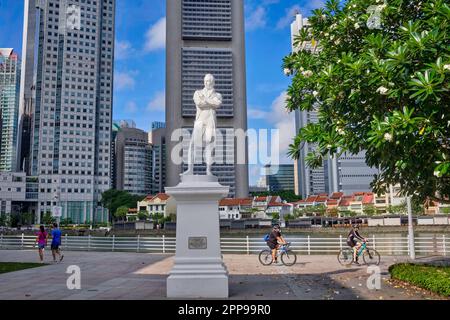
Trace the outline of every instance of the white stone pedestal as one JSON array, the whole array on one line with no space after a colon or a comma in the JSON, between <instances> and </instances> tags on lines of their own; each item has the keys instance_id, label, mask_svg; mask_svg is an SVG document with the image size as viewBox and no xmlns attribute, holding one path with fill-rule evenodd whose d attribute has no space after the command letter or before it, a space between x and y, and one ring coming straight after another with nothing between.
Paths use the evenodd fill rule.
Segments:
<instances>
[{"instance_id":1,"label":"white stone pedestal","mask_svg":"<svg viewBox=\"0 0 450 320\"><path fill-rule=\"evenodd\" d=\"M219 184L217 178L213 176L200 176L182 176L181 183L176 187L166 189L166 193L173 197L177 203L176 257L174 266L167 280L167 298L228 298L228 273L222 259L220 244L220 227L218 205L218 201L228 195L230 187L225 187Z\"/></svg>"}]
</instances>

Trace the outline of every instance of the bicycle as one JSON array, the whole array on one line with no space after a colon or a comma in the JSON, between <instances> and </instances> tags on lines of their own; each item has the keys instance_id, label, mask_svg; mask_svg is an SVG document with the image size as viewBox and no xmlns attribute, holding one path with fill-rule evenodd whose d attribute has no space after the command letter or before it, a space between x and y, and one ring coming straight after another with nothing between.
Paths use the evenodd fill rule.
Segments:
<instances>
[{"instance_id":1,"label":"bicycle","mask_svg":"<svg viewBox=\"0 0 450 320\"><path fill-rule=\"evenodd\" d=\"M292 266L296 263L297 259L297 257L296 253L289 249L291 243L287 243L287 244L282 245L277 249L276 258L277 258L281 256L281 262L286 266ZM265 266L269 266L273 263L272 258L272 250L268 249L264 249L266 250L262 250L259 254L259 260L261 264Z\"/></svg>"},{"instance_id":2,"label":"bicycle","mask_svg":"<svg viewBox=\"0 0 450 320\"><path fill-rule=\"evenodd\" d=\"M367 242L365 241L357 253L357 257L360 257L362 254L363 260L365 265L379 265L381 258L379 253L374 249L367 247ZM353 262L353 255L354 253L353 248L348 247L339 251L337 258L340 264L344 266L350 266Z\"/></svg>"}]
</instances>

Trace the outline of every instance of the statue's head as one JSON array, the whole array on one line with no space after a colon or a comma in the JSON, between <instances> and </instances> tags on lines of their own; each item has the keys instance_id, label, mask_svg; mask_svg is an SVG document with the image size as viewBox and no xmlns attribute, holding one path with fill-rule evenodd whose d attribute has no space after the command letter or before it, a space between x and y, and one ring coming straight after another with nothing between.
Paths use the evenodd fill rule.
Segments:
<instances>
[{"instance_id":1,"label":"statue's head","mask_svg":"<svg viewBox=\"0 0 450 320\"><path fill-rule=\"evenodd\" d=\"M215 84L215 79L213 75L211 74L207 74L204 79L205 88L208 89L213 89Z\"/></svg>"}]
</instances>

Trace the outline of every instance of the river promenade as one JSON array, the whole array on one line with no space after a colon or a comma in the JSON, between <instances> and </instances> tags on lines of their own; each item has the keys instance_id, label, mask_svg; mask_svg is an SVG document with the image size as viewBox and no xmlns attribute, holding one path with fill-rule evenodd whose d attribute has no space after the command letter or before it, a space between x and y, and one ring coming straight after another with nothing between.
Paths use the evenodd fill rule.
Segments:
<instances>
[{"instance_id":1,"label":"river promenade","mask_svg":"<svg viewBox=\"0 0 450 320\"><path fill-rule=\"evenodd\" d=\"M28 300L156 300L166 299L166 279L173 263L173 255L106 252L66 252L62 263L10 273L0 274L0 300L11 300L15 299ZM424 291L399 284L390 280L388 269L390 265L407 261L407 257L396 257L392 256L382 257L381 269L381 290L369 290L366 283L370 275L366 266L341 267L334 256L317 255L311 256L300 255L296 265L289 267L278 265L267 267L260 265L257 255L238 255L226 254L224 260L230 274L230 300L340 300L363 299L376 300L421 299L440 299ZM37 252L33 250L0 250L0 262L37 262ZM68 290L67 279L71 276L65 272L71 266L79 266L81 273L81 290ZM51 253L46 251L46 262L51 263ZM444 260L449 258L435 257L427 260Z\"/></svg>"}]
</instances>

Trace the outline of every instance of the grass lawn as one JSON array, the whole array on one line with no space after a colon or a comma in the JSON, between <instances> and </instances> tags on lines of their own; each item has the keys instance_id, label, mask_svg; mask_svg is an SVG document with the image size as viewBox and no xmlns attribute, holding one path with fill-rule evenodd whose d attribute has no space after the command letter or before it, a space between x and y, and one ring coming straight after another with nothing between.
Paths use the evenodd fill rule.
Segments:
<instances>
[{"instance_id":1,"label":"grass lawn","mask_svg":"<svg viewBox=\"0 0 450 320\"><path fill-rule=\"evenodd\" d=\"M390 267L389 270L393 279L404 281L416 286L450 298L450 267L443 267L426 265L406 264L398 264Z\"/></svg>"},{"instance_id":2,"label":"grass lawn","mask_svg":"<svg viewBox=\"0 0 450 320\"><path fill-rule=\"evenodd\" d=\"M25 263L7 262L0 262L0 274L5 273L23 270L26 269L40 267L44 266L47 264L33 263Z\"/></svg>"}]
</instances>

